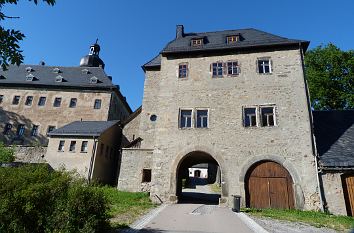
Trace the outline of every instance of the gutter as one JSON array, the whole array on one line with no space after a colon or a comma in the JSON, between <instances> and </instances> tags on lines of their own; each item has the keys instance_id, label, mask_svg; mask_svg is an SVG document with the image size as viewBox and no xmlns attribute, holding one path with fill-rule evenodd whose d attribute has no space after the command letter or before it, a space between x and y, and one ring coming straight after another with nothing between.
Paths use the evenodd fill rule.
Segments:
<instances>
[{"instance_id":1,"label":"gutter","mask_svg":"<svg viewBox=\"0 0 354 233\"><path fill-rule=\"evenodd\" d=\"M88 176L88 183L90 183L92 178L93 171L95 159L96 159L97 147L98 140L96 139L99 138L94 136L93 139L94 139L94 143L91 157L89 169Z\"/></svg>"}]
</instances>

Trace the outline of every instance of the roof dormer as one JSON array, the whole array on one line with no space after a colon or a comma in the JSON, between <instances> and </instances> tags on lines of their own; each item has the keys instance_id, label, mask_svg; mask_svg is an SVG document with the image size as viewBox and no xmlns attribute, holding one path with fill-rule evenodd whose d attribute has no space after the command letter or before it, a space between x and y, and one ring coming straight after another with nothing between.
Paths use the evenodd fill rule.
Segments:
<instances>
[{"instance_id":1,"label":"roof dormer","mask_svg":"<svg viewBox=\"0 0 354 233\"><path fill-rule=\"evenodd\" d=\"M32 74L30 74L26 76L26 81L35 81L36 79L34 75Z\"/></svg>"},{"instance_id":2,"label":"roof dormer","mask_svg":"<svg viewBox=\"0 0 354 233\"><path fill-rule=\"evenodd\" d=\"M194 47L199 47L203 45L203 38L192 38L191 41L191 46Z\"/></svg>"},{"instance_id":3,"label":"roof dormer","mask_svg":"<svg viewBox=\"0 0 354 233\"><path fill-rule=\"evenodd\" d=\"M83 69L82 72L84 74L90 74L90 71L87 69Z\"/></svg>"},{"instance_id":4,"label":"roof dormer","mask_svg":"<svg viewBox=\"0 0 354 233\"><path fill-rule=\"evenodd\" d=\"M6 77L2 75L0 75L0 80L5 79L6 79Z\"/></svg>"},{"instance_id":5,"label":"roof dormer","mask_svg":"<svg viewBox=\"0 0 354 233\"><path fill-rule=\"evenodd\" d=\"M61 70L57 67L53 69L53 73L56 73L57 74L61 73Z\"/></svg>"},{"instance_id":6,"label":"roof dormer","mask_svg":"<svg viewBox=\"0 0 354 233\"><path fill-rule=\"evenodd\" d=\"M98 78L94 76L90 78L90 82L91 84L95 84L98 83Z\"/></svg>"},{"instance_id":7,"label":"roof dormer","mask_svg":"<svg viewBox=\"0 0 354 233\"><path fill-rule=\"evenodd\" d=\"M55 77L55 82L64 82L64 78L60 75L59 75Z\"/></svg>"},{"instance_id":8,"label":"roof dormer","mask_svg":"<svg viewBox=\"0 0 354 233\"><path fill-rule=\"evenodd\" d=\"M32 67L26 67L26 71L29 73L34 71Z\"/></svg>"},{"instance_id":9,"label":"roof dormer","mask_svg":"<svg viewBox=\"0 0 354 233\"><path fill-rule=\"evenodd\" d=\"M229 44L233 44L238 42L242 40L241 39L240 34L236 34L238 35L230 35L226 37L226 43Z\"/></svg>"}]
</instances>

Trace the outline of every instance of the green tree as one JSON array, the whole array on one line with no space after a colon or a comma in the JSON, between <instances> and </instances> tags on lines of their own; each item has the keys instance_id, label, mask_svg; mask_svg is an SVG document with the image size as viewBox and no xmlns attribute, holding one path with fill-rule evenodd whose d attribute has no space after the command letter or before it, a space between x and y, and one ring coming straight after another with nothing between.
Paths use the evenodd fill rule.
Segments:
<instances>
[{"instance_id":1,"label":"green tree","mask_svg":"<svg viewBox=\"0 0 354 233\"><path fill-rule=\"evenodd\" d=\"M19 42L24 39L25 35L18 30L12 29L6 29L1 25L1 21L6 19L10 19L19 18L19 17L8 16L3 13L2 9L5 4L17 4L20 0L0 0L0 65L3 70L6 70L9 64L14 64L18 65L22 63L24 58L22 54L22 50L20 50ZM56 0L41 0L45 2L50 5L54 5ZM38 0L28 0L33 2L38 5Z\"/></svg>"},{"instance_id":2,"label":"green tree","mask_svg":"<svg viewBox=\"0 0 354 233\"><path fill-rule=\"evenodd\" d=\"M311 105L316 110L326 110L335 109L339 110L344 109L354 109L354 50L343 51L331 43L325 46L319 46L307 52L305 56L305 67L311 99Z\"/></svg>"},{"instance_id":3,"label":"green tree","mask_svg":"<svg viewBox=\"0 0 354 233\"><path fill-rule=\"evenodd\" d=\"M0 163L3 162L7 163L8 162L13 162L15 158L14 155L14 149L12 148L6 147L1 141L0 143Z\"/></svg>"}]
</instances>

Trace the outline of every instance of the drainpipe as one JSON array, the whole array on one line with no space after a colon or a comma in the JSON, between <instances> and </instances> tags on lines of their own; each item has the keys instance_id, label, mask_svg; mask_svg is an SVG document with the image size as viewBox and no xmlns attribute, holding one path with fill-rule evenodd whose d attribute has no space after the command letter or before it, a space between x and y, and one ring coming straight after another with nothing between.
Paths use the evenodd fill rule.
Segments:
<instances>
[{"instance_id":1,"label":"drainpipe","mask_svg":"<svg viewBox=\"0 0 354 233\"><path fill-rule=\"evenodd\" d=\"M92 152L90 163L89 171L88 176L88 183L92 182L91 181L93 170L94 163L96 155L97 149L97 144L98 142L97 137L94 136L93 139L94 139L94 143L93 147Z\"/></svg>"},{"instance_id":2,"label":"drainpipe","mask_svg":"<svg viewBox=\"0 0 354 233\"><path fill-rule=\"evenodd\" d=\"M313 118L311 106L310 101L310 95L307 83L304 62L304 54L300 41L299 46L299 48L302 66L303 70L303 74L305 87L307 101L310 124L311 138L313 155L314 155L316 174L316 179L319 193L320 201L320 208L323 213L325 209L323 199L324 199L323 194L323 188L320 181L321 180L320 173L321 173L318 167L318 158L314 132L313 127Z\"/></svg>"}]
</instances>

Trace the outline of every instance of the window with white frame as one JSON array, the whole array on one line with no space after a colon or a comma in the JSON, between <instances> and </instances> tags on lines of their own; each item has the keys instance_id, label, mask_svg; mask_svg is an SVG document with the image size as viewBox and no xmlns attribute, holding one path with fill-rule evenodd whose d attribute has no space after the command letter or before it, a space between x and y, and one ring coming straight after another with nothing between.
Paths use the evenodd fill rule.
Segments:
<instances>
[{"instance_id":1,"label":"window with white frame","mask_svg":"<svg viewBox=\"0 0 354 233\"><path fill-rule=\"evenodd\" d=\"M180 65L179 63L178 78L187 78L188 76L188 63L181 63Z\"/></svg>"},{"instance_id":2,"label":"window with white frame","mask_svg":"<svg viewBox=\"0 0 354 233\"><path fill-rule=\"evenodd\" d=\"M77 103L77 98L71 98L70 101L69 108L75 108Z\"/></svg>"},{"instance_id":3,"label":"window with white frame","mask_svg":"<svg viewBox=\"0 0 354 233\"><path fill-rule=\"evenodd\" d=\"M257 126L256 108L257 107L247 107L243 108L243 121L244 127L253 127Z\"/></svg>"},{"instance_id":4,"label":"window with white frame","mask_svg":"<svg viewBox=\"0 0 354 233\"><path fill-rule=\"evenodd\" d=\"M58 149L59 152L63 152L64 150L65 141L64 140L60 140L59 142Z\"/></svg>"},{"instance_id":5,"label":"window with white frame","mask_svg":"<svg viewBox=\"0 0 354 233\"><path fill-rule=\"evenodd\" d=\"M263 74L272 73L271 61L270 58L259 58L257 61L258 68L257 69L258 73Z\"/></svg>"},{"instance_id":6,"label":"window with white frame","mask_svg":"<svg viewBox=\"0 0 354 233\"><path fill-rule=\"evenodd\" d=\"M101 103L102 103L101 99L95 99L94 104L94 109L100 109L101 107Z\"/></svg>"},{"instance_id":7,"label":"window with white frame","mask_svg":"<svg viewBox=\"0 0 354 233\"><path fill-rule=\"evenodd\" d=\"M215 77L222 77L223 75L223 65L225 65L221 62L214 62L216 63L212 63L212 76Z\"/></svg>"},{"instance_id":8,"label":"window with white frame","mask_svg":"<svg viewBox=\"0 0 354 233\"><path fill-rule=\"evenodd\" d=\"M261 125L261 126L266 127L270 127L275 125L275 107L273 106L269 107L260 107Z\"/></svg>"},{"instance_id":9,"label":"window with white frame","mask_svg":"<svg viewBox=\"0 0 354 233\"><path fill-rule=\"evenodd\" d=\"M31 131L31 136L38 136L39 130L39 126L37 125L33 125Z\"/></svg>"},{"instance_id":10,"label":"window with white frame","mask_svg":"<svg viewBox=\"0 0 354 233\"><path fill-rule=\"evenodd\" d=\"M27 96L25 103L26 106L31 106L33 101L33 96Z\"/></svg>"},{"instance_id":11,"label":"window with white frame","mask_svg":"<svg viewBox=\"0 0 354 233\"><path fill-rule=\"evenodd\" d=\"M17 136L23 136L25 132L25 125L23 124L19 124L17 128Z\"/></svg>"},{"instance_id":12,"label":"window with white frame","mask_svg":"<svg viewBox=\"0 0 354 233\"><path fill-rule=\"evenodd\" d=\"M18 105L20 100L20 96L14 96L13 99L12 104L14 105Z\"/></svg>"},{"instance_id":13,"label":"window with white frame","mask_svg":"<svg viewBox=\"0 0 354 233\"><path fill-rule=\"evenodd\" d=\"M75 152L76 145L76 141L71 141L70 144L69 151L71 152Z\"/></svg>"},{"instance_id":14,"label":"window with white frame","mask_svg":"<svg viewBox=\"0 0 354 233\"><path fill-rule=\"evenodd\" d=\"M196 128L208 128L208 110L206 109L197 109L196 112Z\"/></svg>"},{"instance_id":15,"label":"window with white frame","mask_svg":"<svg viewBox=\"0 0 354 233\"><path fill-rule=\"evenodd\" d=\"M238 75L239 73L239 66L238 61L228 61L227 64L227 73L229 76Z\"/></svg>"},{"instance_id":16,"label":"window with white frame","mask_svg":"<svg viewBox=\"0 0 354 233\"><path fill-rule=\"evenodd\" d=\"M46 97L42 97L44 96L40 97L38 102L38 106L44 106L46 102Z\"/></svg>"},{"instance_id":17,"label":"window with white frame","mask_svg":"<svg viewBox=\"0 0 354 233\"><path fill-rule=\"evenodd\" d=\"M60 97L56 97L54 100L53 107L60 107L61 105L62 98Z\"/></svg>"},{"instance_id":18,"label":"window with white frame","mask_svg":"<svg viewBox=\"0 0 354 233\"><path fill-rule=\"evenodd\" d=\"M82 153L86 153L88 150L88 141L82 141L81 147L81 151Z\"/></svg>"},{"instance_id":19,"label":"window with white frame","mask_svg":"<svg viewBox=\"0 0 354 233\"><path fill-rule=\"evenodd\" d=\"M192 126L192 110L186 109L182 109L180 110L179 123L179 128L191 128Z\"/></svg>"},{"instance_id":20,"label":"window with white frame","mask_svg":"<svg viewBox=\"0 0 354 233\"><path fill-rule=\"evenodd\" d=\"M203 44L203 38L195 38L191 40L191 46L196 47L204 45Z\"/></svg>"}]
</instances>

